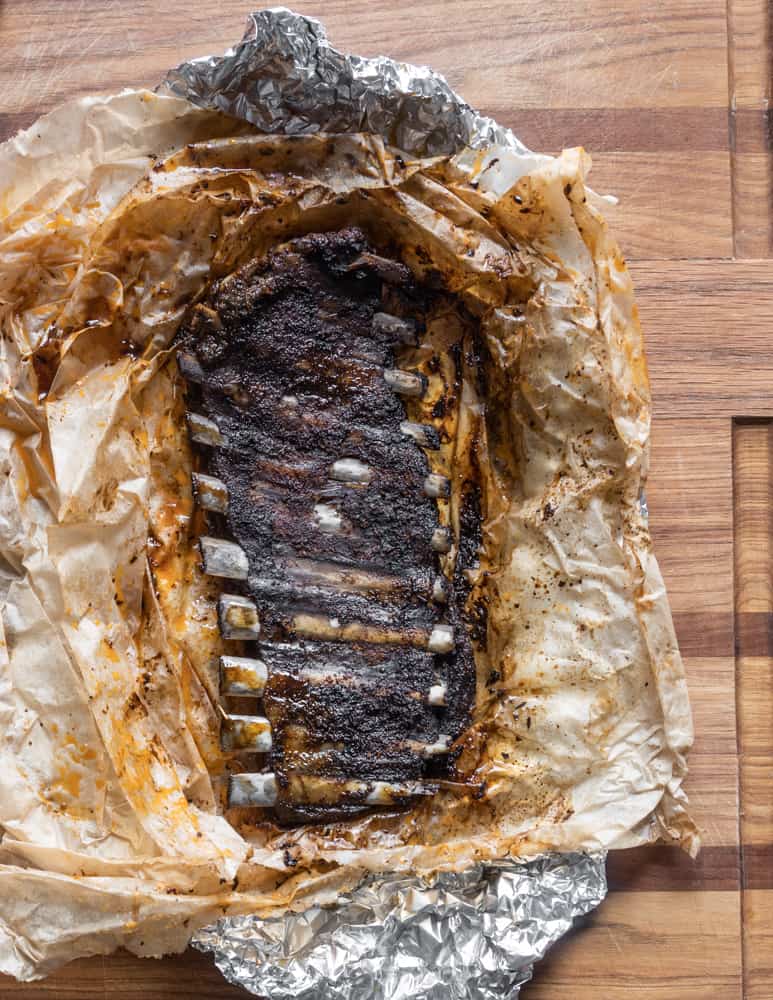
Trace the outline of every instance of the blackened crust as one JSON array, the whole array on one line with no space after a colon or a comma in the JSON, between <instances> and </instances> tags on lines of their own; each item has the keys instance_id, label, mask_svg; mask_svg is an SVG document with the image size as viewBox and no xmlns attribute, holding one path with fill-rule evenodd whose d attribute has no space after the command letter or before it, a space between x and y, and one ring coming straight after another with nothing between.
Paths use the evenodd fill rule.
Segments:
<instances>
[{"instance_id":1,"label":"blackened crust","mask_svg":"<svg viewBox=\"0 0 773 1000\"><path fill-rule=\"evenodd\" d=\"M397 304L421 328L424 290L416 288L407 267L374 254L359 229L306 236L216 284L207 302L197 308L180 334L181 371L189 376L188 406L216 422L225 443L201 454L205 471L225 481L230 498L227 517L213 517L212 533L238 541L248 556L249 578L244 591L258 603L265 642L257 652L270 668L263 704L275 737L270 763L279 780L278 819L324 819L337 811L287 801L281 790L288 773L309 773L337 778L398 781L443 774L448 762L427 762L415 746L434 743L442 733L455 739L468 723L474 686L474 665L463 605L467 595L461 570L472 561L479 542L480 513L476 494L465 503L461 560L444 608L429 598L440 567L429 542L439 522L436 502L421 491L429 466L423 450L399 429L406 416L404 403L383 378L383 370L395 367L399 345L373 319L387 294L391 313ZM317 641L295 634L297 614L316 614L344 625L359 622L410 633L427 632L442 619L455 625L456 649L441 658L413 645ZM341 458L358 459L374 472L366 488L331 481L331 464ZM325 570L365 572L375 586L331 587L314 576L316 565ZM338 534L320 531L313 517L319 503L336 509L345 529ZM440 675L449 687L449 702L443 710L429 705L425 696ZM324 667L325 679L307 677ZM390 579L388 592L377 582Z\"/></svg>"}]
</instances>

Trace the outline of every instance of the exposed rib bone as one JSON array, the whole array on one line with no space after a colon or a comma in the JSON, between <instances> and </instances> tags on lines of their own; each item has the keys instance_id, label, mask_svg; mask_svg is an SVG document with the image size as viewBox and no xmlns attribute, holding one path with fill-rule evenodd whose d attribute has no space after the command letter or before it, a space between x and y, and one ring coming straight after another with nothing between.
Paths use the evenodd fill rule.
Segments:
<instances>
[{"instance_id":1,"label":"exposed rib bone","mask_svg":"<svg viewBox=\"0 0 773 1000\"><path fill-rule=\"evenodd\" d=\"M247 579L249 568L247 556L240 546L231 542L208 536L201 536L199 540L199 546L202 558L204 572L208 575L229 579L243 580Z\"/></svg>"},{"instance_id":2,"label":"exposed rib bone","mask_svg":"<svg viewBox=\"0 0 773 1000\"><path fill-rule=\"evenodd\" d=\"M292 453L280 457L270 456L257 447L253 465L254 475L251 484L256 497L286 497L301 484L307 483L316 490L318 502L326 503L345 498L349 493L350 484L356 476L346 469L355 470L358 466L343 466L340 477L347 480L342 482L337 478L330 478L331 466L338 464L323 460L321 455L312 460L296 458ZM384 456L378 456L358 473L364 482L366 468L371 470L371 481L378 477L379 485L405 493L413 493L424 488L424 480L419 469L390 465Z\"/></svg>"},{"instance_id":3,"label":"exposed rib bone","mask_svg":"<svg viewBox=\"0 0 773 1000\"><path fill-rule=\"evenodd\" d=\"M277 796L277 784L275 775L271 773L243 773L231 775L229 780L228 797L228 804L230 808L239 807L270 807L276 804Z\"/></svg>"},{"instance_id":4,"label":"exposed rib bone","mask_svg":"<svg viewBox=\"0 0 773 1000\"><path fill-rule=\"evenodd\" d=\"M261 696L267 680L267 668L264 662L257 659L228 656L220 656L220 688L221 694L229 696Z\"/></svg>"},{"instance_id":5,"label":"exposed rib bone","mask_svg":"<svg viewBox=\"0 0 773 1000\"><path fill-rule=\"evenodd\" d=\"M295 581L280 577L251 575L249 579L250 592L262 603L267 602L283 617L288 613L298 614L302 611L312 612L321 616L332 615L360 621L368 627L390 627L396 623L418 626L430 624L431 613L412 591L410 583L406 581L405 596L398 594L398 602L378 600L365 592L349 590L342 591L334 587Z\"/></svg>"},{"instance_id":6,"label":"exposed rib bone","mask_svg":"<svg viewBox=\"0 0 773 1000\"><path fill-rule=\"evenodd\" d=\"M327 618L319 615L307 614L298 614L292 620L292 627L297 635L325 641L362 642L379 644L408 645L431 649L432 637L437 627L429 635L426 630L417 628L395 629L358 622L343 624L336 618ZM433 649L435 653L441 650Z\"/></svg>"},{"instance_id":7,"label":"exposed rib bone","mask_svg":"<svg viewBox=\"0 0 773 1000\"><path fill-rule=\"evenodd\" d=\"M178 352L176 357L179 371L187 380L199 384L205 383L207 379L206 373L195 356L184 352Z\"/></svg>"},{"instance_id":8,"label":"exposed rib bone","mask_svg":"<svg viewBox=\"0 0 773 1000\"><path fill-rule=\"evenodd\" d=\"M314 507L313 519L316 526L320 531L326 534L340 534L343 525L343 521L339 512L332 506L325 504L316 504Z\"/></svg>"},{"instance_id":9,"label":"exposed rib bone","mask_svg":"<svg viewBox=\"0 0 773 1000\"><path fill-rule=\"evenodd\" d=\"M335 461L330 470L330 475L332 479L343 482L351 483L366 484L370 483L373 478L374 474L373 470L367 465L354 458L346 458Z\"/></svg>"},{"instance_id":10,"label":"exposed rib bone","mask_svg":"<svg viewBox=\"0 0 773 1000\"><path fill-rule=\"evenodd\" d=\"M433 627L427 646L432 652L444 654L449 653L454 649L454 631L449 625L437 625Z\"/></svg>"},{"instance_id":11,"label":"exposed rib bone","mask_svg":"<svg viewBox=\"0 0 773 1000\"><path fill-rule=\"evenodd\" d=\"M445 527L439 527L433 533L430 544L432 549L440 553L446 553L450 550L452 543L451 531Z\"/></svg>"},{"instance_id":12,"label":"exposed rib bone","mask_svg":"<svg viewBox=\"0 0 773 1000\"><path fill-rule=\"evenodd\" d=\"M333 683L342 687L355 689L371 686L379 687L378 683L375 684L366 677L358 677L346 672L346 668L333 664L324 664L312 666L301 666L297 671L297 675L311 685L322 685L328 683ZM411 696L434 707L445 707L447 690L445 683L439 683L431 686L425 694L420 691L411 692ZM281 674L282 670L273 669L273 675ZM260 693L245 690L244 694ZM246 660L243 662L259 662Z\"/></svg>"},{"instance_id":13,"label":"exposed rib bone","mask_svg":"<svg viewBox=\"0 0 773 1000\"><path fill-rule=\"evenodd\" d=\"M403 421L400 425L400 429L402 434L415 440L420 446L429 450L435 450L439 448L440 441L438 431L432 425L422 424L407 421Z\"/></svg>"},{"instance_id":14,"label":"exposed rib bone","mask_svg":"<svg viewBox=\"0 0 773 1000\"><path fill-rule=\"evenodd\" d=\"M450 492L450 482L447 477L434 473L430 473L426 478L424 482L424 491L426 495L432 498L444 498L449 496Z\"/></svg>"},{"instance_id":15,"label":"exposed rib bone","mask_svg":"<svg viewBox=\"0 0 773 1000\"><path fill-rule=\"evenodd\" d=\"M222 593L218 602L218 615L220 628L223 638L237 640L256 640L260 633L260 627L257 608L253 601L240 595Z\"/></svg>"},{"instance_id":16,"label":"exposed rib bone","mask_svg":"<svg viewBox=\"0 0 773 1000\"><path fill-rule=\"evenodd\" d=\"M227 512L229 496L226 484L216 477L194 472L192 476L192 485L194 497L196 501L202 509L224 514Z\"/></svg>"},{"instance_id":17,"label":"exposed rib bone","mask_svg":"<svg viewBox=\"0 0 773 1000\"><path fill-rule=\"evenodd\" d=\"M432 595L433 602L437 604L447 604L449 595L449 586L448 582L444 576L438 575L433 582Z\"/></svg>"},{"instance_id":18,"label":"exposed rib bone","mask_svg":"<svg viewBox=\"0 0 773 1000\"><path fill-rule=\"evenodd\" d=\"M388 284L395 284L400 285L404 284L410 273L405 265L391 259L382 257L374 253L365 251L352 261L345 269L350 272L366 267L371 269L380 279Z\"/></svg>"},{"instance_id":19,"label":"exposed rib bone","mask_svg":"<svg viewBox=\"0 0 773 1000\"><path fill-rule=\"evenodd\" d=\"M203 303L199 303L194 308L191 323L192 329L198 331L216 331L218 332L222 330L222 322L219 315L216 310Z\"/></svg>"},{"instance_id":20,"label":"exposed rib bone","mask_svg":"<svg viewBox=\"0 0 773 1000\"><path fill-rule=\"evenodd\" d=\"M371 789L364 799L368 805L382 805L399 804L407 798L430 795L434 794L436 787L418 782L409 782L393 783L382 781L375 781L370 783ZM352 782L348 784L366 784L359 782Z\"/></svg>"},{"instance_id":21,"label":"exposed rib bone","mask_svg":"<svg viewBox=\"0 0 773 1000\"><path fill-rule=\"evenodd\" d=\"M293 775L289 778L288 797L290 803L322 806L350 804L368 806L401 804L412 798L434 794L436 785L414 781L400 782L350 780L326 778L316 776ZM279 796L275 774L269 773L256 774L245 773L232 775L229 782L228 807L265 807L275 805Z\"/></svg>"},{"instance_id":22,"label":"exposed rib bone","mask_svg":"<svg viewBox=\"0 0 773 1000\"><path fill-rule=\"evenodd\" d=\"M307 665L313 664L313 669L319 669L331 673L345 673L350 676L367 678L370 674L369 663L374 662L388 669L386 676L390 674L389 665L394 657L394 651L383 645L372 647L365 650L346 644L321 644L307 640L302 642L275 642L263 640L261 644L261 654L270 665L272 670L282 670L290 673L303 671ZM417 647L408 654L416 666L416 671L425 675L434 666L434 655ZM406 656L405 651L400 651L400 656Z\"/></svg>"},{"instance_id":23,"label":"exposed rib bone","mask_svg":"<svg viewBox=\"0 0 773 1000\"><path fill-rule=\"evenodd\" d=\"M400 576L363 569L356 566L298 558L290 558L284 564L288 577L306 586L327 586L346 591L368 593L398 593L402 590L411 588L411 584Z\"/></svg>"},{"instance_id":24,"label":"exposed rib bone","mask_svg":"<svg viewBox=\"0 0 773 1000\"><path fill-rule=\"evenodd\" d=\"M270 427L266 432L269 436L281 437L281 426L287 427L296 435L301 428L307 428L310 433L319 433L329 429L332 439L340 425L335 415L316 409L310 409L310 402L304 399L303 404L295 396L284 396L278 406L266 406L272 422ZM380 426L360 420L347 425L348 432L358 439L384 446L394 440L394 429L387 430ZM430 424L423 424L404 421L401 425L401 436L414 438L421 445L430 449L435 449L440 445L439 435L436 428ZM226 422L223 433L227 432L228 422ZM379 371L378 367L374 367L374 371Z\"/></svg>"},{"instance_id":25,"label":"exposed rib bone","mask_svg":"<svg viewBox=\"0 0 773 1000\"><path fill-rule=\"evenodd\" d=\"M429 758L446 754L450 751L451 737L444 734L439 736L435 743L429 744L414 740L409 740L405 742L405 746L411 749L424 758Z\"/></svg>"},{"instance_id":26,"label":"exposed rib bone","mask_svg":"<svg viewBox=\"0 0 773 1000\"><path fill-rule=\"evenodd\" d=\"M416 598L433 599L437 589L437 579L430 570L423 568L398 576L373 570L363 570L346 563L339 564L289 557L284 562L278 561L274 564L280 573L263 576L251 575L249 585L253 592L270 597L274 594L308 603L313 600L340 597L344 602L350 597L349 605L352 609L359 605L365 607L374 601L386 611L396 601L403 607L418 607Z\"/></svg>"},{"instance_id":27,"label":"exposed rib bone","mask_svg":"<svg viewBox=\"0 0 773 1000\"><path fill-rule=\"evenodd\" d=\"M223 720L221 731L221 744L223 749L229 751L245 751L263 753L270 751L272 744L272 736L270 723L266 718L259 716L237 715L227 715Z\"/></svg>"},{"instance_id":28,"label":"exposed rib bone","mask_svg":"<svg viewBox=\"0 0 773 1000\"><path fill-rule=\"evenodd\" d=\"M224 439L216 423L204 416L196 413L188 412L186 418L191 439L195 442L199 444L215 447L220 446L224 443Z\"/></svg>"},{"instance_id":29,"label":"exposed rib bone","mask_svg":"<svg viewBox=\"0 0 773 1000\"><path fill-rule=\"evenodd\" d=\"M401 343L414 345L416 340L416 324L410 319L404 319L382 312L374 313L372 324L372 330L375 335L386 336Z\"/></svg>"},{"instance_id":30,"label":"exposed rib bone","mask_svg":"<svg viewBox=\"0 0 773 1000\"><path fill-rule=\"evenodd\" d=\"M404 371L397 369L385 369L383 373L384 379L389 387L398 394L416 397L420 397L424 395L427 387L427 381L426 377L418 373Z\"/></svg>"},{"instance_id":31,"label":"exposed rib bone","mask_svg":"<svg viewBox=\"0 0 773 1000\"><path fill-rule=\"evenodd\" d=\"M428 701L430 705L438 707L446 706L447 690L445 683L439 683L432 686L429 692Z\"/></svg>"}]
</instances>

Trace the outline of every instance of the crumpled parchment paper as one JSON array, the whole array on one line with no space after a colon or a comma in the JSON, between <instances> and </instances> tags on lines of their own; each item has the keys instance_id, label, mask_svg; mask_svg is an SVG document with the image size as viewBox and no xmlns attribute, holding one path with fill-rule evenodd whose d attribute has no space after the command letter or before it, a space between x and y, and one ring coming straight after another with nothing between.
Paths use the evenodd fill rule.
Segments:
<instances>
[{"instance_id":1,"label":"crumpled parchment paper","mask_svg":"<svg viewBox=\"0 0 773 1000\"><path fill-rule=\"evenodd\" d=\"M590 162L581 150L544 158L507 143L480 150L392 149L378 134L259 136L251 125L165 94L131 91L64 105L0 148L0 594L3 640L0 664L0 970L32 979L79 955L109 952L119 945L149 956L183 948L194 931L224 914L270 915L332 902L374 871L431 876L491 859L630 846L662 839L698 845L681 788L692 731L685 682L665 593L638 502L647 463L649 399L641 338L628 272L584 180ZM181 318L215 273L222 273L300 228L343 223L360 215L401 236L409 263L419 274L428 259L479 317L489 347L499 423L487 431L501 461L489 465L486 544L499 560L489 600L490 640L462 765L484 795L445 793L405 814L372 817L324 830L238 832L219 811L215 671L219 649L212 584L199 574L191 542L190 459L182 426L180 386L167 350Z\"/></svg>"}]
</instances>

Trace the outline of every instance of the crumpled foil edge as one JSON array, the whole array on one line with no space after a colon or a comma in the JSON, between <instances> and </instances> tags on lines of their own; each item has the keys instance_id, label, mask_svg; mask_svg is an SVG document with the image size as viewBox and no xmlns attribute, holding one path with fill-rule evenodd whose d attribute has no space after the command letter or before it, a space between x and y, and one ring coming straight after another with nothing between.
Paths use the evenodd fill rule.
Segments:
<instances>
[{"instance_id":1,"label":"crumpled foil edge","mask_svg":"<svg viewBox=\"0 0 773 1000\"><path fill-rule=\"evenodd\" d=\"M184 63L169 72L157 90L190 100L196 106L215 109L250 122L263 132L286 134L365 132L380 134L395 147L420 156L449 155L466 146L479 150L493 145L508 147L522 155L529 152L512 131L476 111L453 91L443 76L429 68L399 62L383 56L371 58L341 53L330 45L323 25L318 20L278 7L251 13L243 40L221 56L204 56Z\"/></svg>"},{"instance_id":2,"label":"crumpled foil edge","mask_svg":"<svg viewBox=\"0 0 773 1000\"><path fill-rule=\"evenodd\" d=\"M247 916L225 918L195 935L192 944L201 951L212 952L216 966L227 980L261 997L307 1000L500 1000L517 997L521 986L531 978L533 964L582 916L598 906L606 894L605 854L550 854L521 864L504 862L478 866L461 873L441 873L431 882L400 876L372 877L332 908L316 908L270 920Z\"/></svg>"},{"instance_id":3,"label":"crumpled foil edge","mask_svg":"<svg viewBox=\"0 0 773 1000\"><path fill-rule=\"evenodd\" d=\"M430 882L407 876L371 876L336 905L270 919L247 916L225 918L194 935L192 946L211 955L226 980L268 1000L501 1000L516 996L532 974L533 965L582 916L600 904L606 894L605 854L550 854L536 859L476 866L462 873L440 873ZM417 156L450 155L465 147L482 150L495 144L525 155L529 151L512 132L468 106L436 71L382 57L368 58L341 53L330 45L322 23L282 7L251 13L243 40L221 56L206 56L183 63L168 73L158 90L250 122L263 132L275 134L364 131L380 134L391 145Z\"/></svg>"}]
</instances>

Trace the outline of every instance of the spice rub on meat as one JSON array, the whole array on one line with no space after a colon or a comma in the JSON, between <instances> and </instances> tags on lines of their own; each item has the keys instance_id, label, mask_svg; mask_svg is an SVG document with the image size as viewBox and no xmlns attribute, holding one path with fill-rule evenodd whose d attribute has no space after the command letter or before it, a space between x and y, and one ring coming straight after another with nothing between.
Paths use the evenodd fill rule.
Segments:
<instances>
[{"instance_id":1,"label":"spice rub on meat","mask_svg":"<svg viewBox=\"0 0 773 1000\"><path fill-rule=\"evenodd\" d=\"M209 534L200 540L204 572L224 579L219 608L221 633L235 653L221 657L222 743L243 765L230 778L229 807L267 808L278 821L313 821L406 802L435 791L436 781L452 775L453 743L468 724L476 684L463 571L475 562L481 532L476 485L472 484L463 520L464 538L456 538L444 510L451 487L448 477L432 470L431 456L446 443L455 387L443 385L442 406L425 404L431 376L404 363L425 333L426 316L443 300L444 292L418 287L406 265L375 252L359 229L301 236L214 284L207 301L195 307L178 336L178 366L187 383L188 426L199 457L193 494L207 513Z\"/></svg>"}]
</instances>

